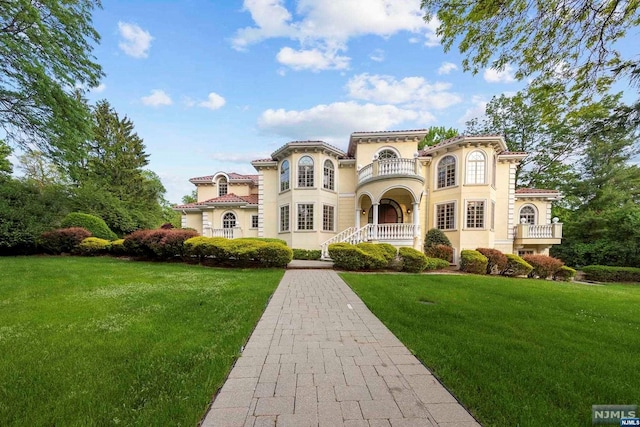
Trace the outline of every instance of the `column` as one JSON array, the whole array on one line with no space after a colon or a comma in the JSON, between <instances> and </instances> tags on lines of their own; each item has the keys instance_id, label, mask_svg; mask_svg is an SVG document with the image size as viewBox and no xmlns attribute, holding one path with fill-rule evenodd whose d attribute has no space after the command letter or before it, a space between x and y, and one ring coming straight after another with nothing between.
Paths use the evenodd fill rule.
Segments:
<instances>
[{"instance_id":1,"label":"column","mask_svg":"<svg viewBox=\"0 0 640 427\"><path fill-rule=\"evenodd\" d=\"M360 229L361 225L360 226L361 222L360 218L361 216L361 209L356 209L355 214L355 227L356 229Z\"/></svg>"},{"instance_id":2,"label":"column","mask_svg":"<svg viewBox=\"0 0 640 427\"><path fill-rule=\"evenodd\" d=\"M415 202L412 204L413 214L414 233L413 236L415 238L419 238L420 236L419 207L419 203Z\"/></svg>"},{"instance_id":3,"label":"column","mask_svg":"<svg viewBox=\"0 0 640 427\"><path fill-rule=\"evenodd\" d=\"M378 216L379 204L374 202L373 207L373 230L371 238L375 241L377 240L378 228Z\"/></svg>"}]
</instances>

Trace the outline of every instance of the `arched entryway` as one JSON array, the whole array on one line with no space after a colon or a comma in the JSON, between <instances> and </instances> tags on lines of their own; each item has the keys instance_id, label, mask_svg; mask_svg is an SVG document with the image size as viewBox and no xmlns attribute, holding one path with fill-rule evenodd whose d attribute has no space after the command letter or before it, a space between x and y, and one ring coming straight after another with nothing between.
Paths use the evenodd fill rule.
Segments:
<instances>
[{"instance_id":1,"label":"arched entryway","mask_svg":"<svg viewBox=\"0 0 640 427\"><path fill-rule=\"evenodd\" d=\"M395 200L391 199L381 199L378 208L378 219L377 223L380 224L403 223L403 212L401 207ZM373 206L370 206L368 213L368 223L374 223L373 218Z\"/></svg>"}]
</instances>

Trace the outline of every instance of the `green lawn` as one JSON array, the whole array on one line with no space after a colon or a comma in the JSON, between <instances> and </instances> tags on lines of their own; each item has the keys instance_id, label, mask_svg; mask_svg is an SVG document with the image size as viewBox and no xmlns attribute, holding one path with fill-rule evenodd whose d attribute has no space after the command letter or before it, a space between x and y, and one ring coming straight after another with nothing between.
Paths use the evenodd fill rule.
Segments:
<instances>
[{"instance_id":1,"label":"green lawn","mask_svg":"<svg viewBox=\"0 0 640 427\"><path fill-rule=\"evenodd\" d=\"M434 373L485 426L591 426L591 404L640 404L640 287L627 285L590 286L535 280L465 275L383 275L344 273L343 277L371 309Z\"/></svg>"},{"instance_id":2,"label":"green lawn","mask_svg":"<svg viewBox=\"0 0 640 427\"><path fill-rule=\"evenodd\" d=\"M221 270L181 264L146 263L105 258L49 257L0 258L0 425L90 426L95 425L196 425L204 414L217 388L221 386L232 364L256 323L283 274L282 270Z\"/></svg>"}]
</instances>

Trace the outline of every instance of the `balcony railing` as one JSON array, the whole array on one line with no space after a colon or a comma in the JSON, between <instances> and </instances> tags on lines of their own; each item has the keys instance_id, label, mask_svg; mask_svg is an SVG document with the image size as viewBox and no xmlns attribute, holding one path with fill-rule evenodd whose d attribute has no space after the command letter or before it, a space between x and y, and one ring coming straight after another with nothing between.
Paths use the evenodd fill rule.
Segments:
<instances>
[{"instance_id":1,"label":"balcony railing","mask_svg":"<svg viewBox=\"0 0 640 427\"><path fill-rule=\"evenodd\" d=\"M420 234L419 224L410 224L395 223L391 224L368 224L358 229L351 227L321 244L322 256L325 259L329 257L328 250L328 246L332 243L347 242L345 243L355 244L372 241L397 242L401 244L411 241Z\"/></svg>"},{"instance_id":2,"label":"balcony railing","mask_svg":"<svg viewBox=\"0 0 640 427\"><path fill-rule=\"evenodd\" d=\"M235 229L236 228L223 228L221 229L209 229L210 231L210 237L222 237L230 239L234 239L236 233L234 233Z\"/></svg>"},{"instance_id":3,"label":"balcony railing","mask_svg":"<svg viewBox=\"0 0 640 427\"><path fill-rule=\"evenodd\" d=\"M378 177L396 175L394 176L402 175L421 178L419 165L416 159L398 158L392 159L376 160L372 163L365 166L358 171L358 183L361 184L371 179Z\"/></svg>"},{"instance_id":4,"label":"balcony railing","mask_svg":"<svg viewBox=\"0 0 640 427\"><path fill-rule=\"evenodd\" d=\"M514 231L516 239L562 239L562 223L554 223L552 224L541 225L519 224L516 226Z\"/></svg>"}]
</instances>

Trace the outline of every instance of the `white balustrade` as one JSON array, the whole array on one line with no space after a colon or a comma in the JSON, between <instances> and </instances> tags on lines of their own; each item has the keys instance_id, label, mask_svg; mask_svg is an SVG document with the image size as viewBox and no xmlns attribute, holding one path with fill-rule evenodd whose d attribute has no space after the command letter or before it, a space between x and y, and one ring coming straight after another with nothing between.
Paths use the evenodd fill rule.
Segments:
<instances>
[{"instance_id":1,"label":"white balustrade","mask_svg":"<svg viewBox=\"0 0 640 427\"><path fill-rule=\"evenodd\" d=\"M232 228L225 228L221 229L211 229L211 237L222 237L230 239L234 239L234 229Z\"/></svg>"},{"instance_id":2,"label":"white balustrade","mask_svg":"<svg viewBox=\"0 0 640 427\"><path fill-rule=\"evenodd\" d=\"M383 176L399 175L412 176L421 176L416 171L416 159L398 158L390 159L379 160L362 168L358 172L358 183L361 184L376 177Z\"/></svg>"}]
</instances>

